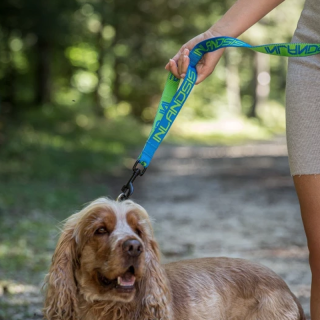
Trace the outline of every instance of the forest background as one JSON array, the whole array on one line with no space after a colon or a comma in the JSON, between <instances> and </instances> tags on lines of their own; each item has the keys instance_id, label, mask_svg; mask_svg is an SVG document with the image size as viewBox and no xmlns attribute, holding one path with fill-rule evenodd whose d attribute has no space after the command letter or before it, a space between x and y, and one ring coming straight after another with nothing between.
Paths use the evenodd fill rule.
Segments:
<instances>
[{"instance_id":1,"label":"forest background","mask_svg":"<svg viewBox=\"0 0 320 320\"><path fill-rule=\"evenodd\" d=\"M55 243L48 235L55 224L78 208L82 204L109 192L106 177L131 167L149 132L167 76L164 66L185 42L208 28L224 14L234 1L208 0L137 0L133 1L121 0L1 0L0 5L0 281L3 295L10 284L11 293L22 288L17 285L21 279L28 283L39 283L49 263ZM174 125L166 141L170 144L205 145L238 144L248 140L261 140L285 133L285 94L287 59L282 57L272 57L244 49L228 49L212 75L195 88ZM253 45L291 41L303 4L302 0L293 0L285 2L239 38ZM13 303L3 300L0 304L0 318L7 319ZM21 319L25 319L28 308L22 302L14 307L22 312ZM14 319L20 319L18 312Z\"/></svg>"}]
</instances>

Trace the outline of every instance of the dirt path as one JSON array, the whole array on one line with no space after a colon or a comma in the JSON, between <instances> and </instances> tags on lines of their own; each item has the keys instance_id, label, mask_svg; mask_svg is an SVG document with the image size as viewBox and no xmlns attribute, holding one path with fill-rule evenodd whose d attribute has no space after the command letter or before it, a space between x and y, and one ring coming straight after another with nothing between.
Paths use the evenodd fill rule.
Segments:
<instances>
[{"instance_id":1,"label":"dirt path","mask_svg":"<svg viewBox=\"0 0 320 320\"><path fill-rule=\"evenodd\" d=\"M305 312L309 317L310 283L310 275L306 242L299 211L299 206L288 167L286 146L284 139L236 147L179 147L161 146L145 176L136 180L133 199L145 207L154 221L155 234L162 250L164 262L196 257L217 256L239 257L259 262L271 268L284 279L303 304ZM33 320L42 318L41 313L42 297L37 286L21 287L17 286L15 295L6 295L2 292L3 303L8 305L13 316L9 319L0 312L0 320ZM119 194L119 190L129 177L130 171L126 169L120 176L107 178L110 189L110 196L114 198ZM11 310L16 307L20 310Z\"/></svg>"},{"instance_id":2,"label":"dirt path","mask_svg":"<svg viewBox=\"0 0 320 320\"><path fill-rule=\"evenodd\" d=\"M140 178L136 181L133 199L145 207L154 220L154 225L156 236L162 250L164 262L194 257L219 256L240 257L259 262L271 268L283 278L300 300L307 315L309 315L309 290L311 278L308 263L308 253L297 200L288 166L286 146L283 137L271 142L253 144L240 147L161 147L144 177ZM116 183L117 189L111 190L117 195L119 186L127 179L129 171Z\"/></svg>"}]
</instances>

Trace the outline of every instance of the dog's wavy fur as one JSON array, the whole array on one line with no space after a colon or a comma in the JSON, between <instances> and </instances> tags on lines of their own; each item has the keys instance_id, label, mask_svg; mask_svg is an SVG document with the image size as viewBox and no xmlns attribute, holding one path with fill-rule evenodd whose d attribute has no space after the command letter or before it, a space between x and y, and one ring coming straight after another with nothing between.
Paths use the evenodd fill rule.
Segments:
<instances>
[{"instance_id":1,"label":"dog's wavy fur","mask_svg":"<svg viewBox=\"0 0 320 320\"><path fill-rule=\"evenodd\" d=\"M81 211L68 218L65 223L53 257L49 273L45 280L46 295L44 309L44 317L48 320L224 320L301 320L305 319L301 305L281 278L265 267L241 259L221 258L207 258L181 261L164 265L160 265L160 255L147 212L139 205L131 201L117 202L105 198L101 198L94 201ZM114 281L128 270L133 270L135 281L133 290L125 291L118 290ZM141 253L135 257L128 256L122 246L127 239L138 241L141 245Z\"/></svg>"}]
</instances>

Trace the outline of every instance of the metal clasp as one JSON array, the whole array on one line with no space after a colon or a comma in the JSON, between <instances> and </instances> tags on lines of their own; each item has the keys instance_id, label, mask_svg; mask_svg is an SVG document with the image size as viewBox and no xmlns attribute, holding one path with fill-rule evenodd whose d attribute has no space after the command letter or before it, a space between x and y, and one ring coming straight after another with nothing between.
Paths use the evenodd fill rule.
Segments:
<instances>
[{"instance_id":1,"label":"metal clasp","mask_svg":"<svg viewBox=\"0 0 320 320\"><path fill-rule=\"evenodd\" d=\"M147 169L146 167L143 167L143 169L138 168L139 160L137 160L134 165L132 169L133 171L133 173L127 184L124 185L121 190L122 191L120 195L117 197L117 201L120 202L129 199L129 198L133 193L134 189L133 187L133 183L138 176L143 176Z\"/></svg>"}]
</instances>

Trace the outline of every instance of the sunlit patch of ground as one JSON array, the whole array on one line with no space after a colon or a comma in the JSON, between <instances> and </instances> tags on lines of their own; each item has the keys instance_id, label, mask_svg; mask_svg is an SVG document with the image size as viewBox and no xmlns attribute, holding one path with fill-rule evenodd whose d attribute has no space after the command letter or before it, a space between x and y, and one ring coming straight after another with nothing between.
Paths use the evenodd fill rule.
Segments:
<instances>
[{"instance_id":1,"label":"sunlit patch of ground","mask_svg":"<svg viewBox=\"0 0 320 320\"><path fill-rule=\"evenodd\" d=\"M42 296L39 291L39 286L28 285L20 283L13 281L8 280L6 281L0 281L0 319L7 320L21 320L42 319L41 309L42 307Z\"/></svg>"},{"instance_id":2,"label":"sunlit patch of ground","mask_svg":"<svg viewBox=\"0 0 320 320\"><path fill-rule=\"evenodd\" d=\"M283 115L281 112L280 121L271 121L271 125L268 124L269 120L250 119L243 117L231 117L215 119L199 120L190 120L178 118L172 127L169 136L168 141L183 144L193 144L198 143L205 145L215 145L219 144L226 145L231 145L248 142L248 141L267 140L272 138L276 134L281 134L285 131Z\"/></svg>"}]
</instances>

